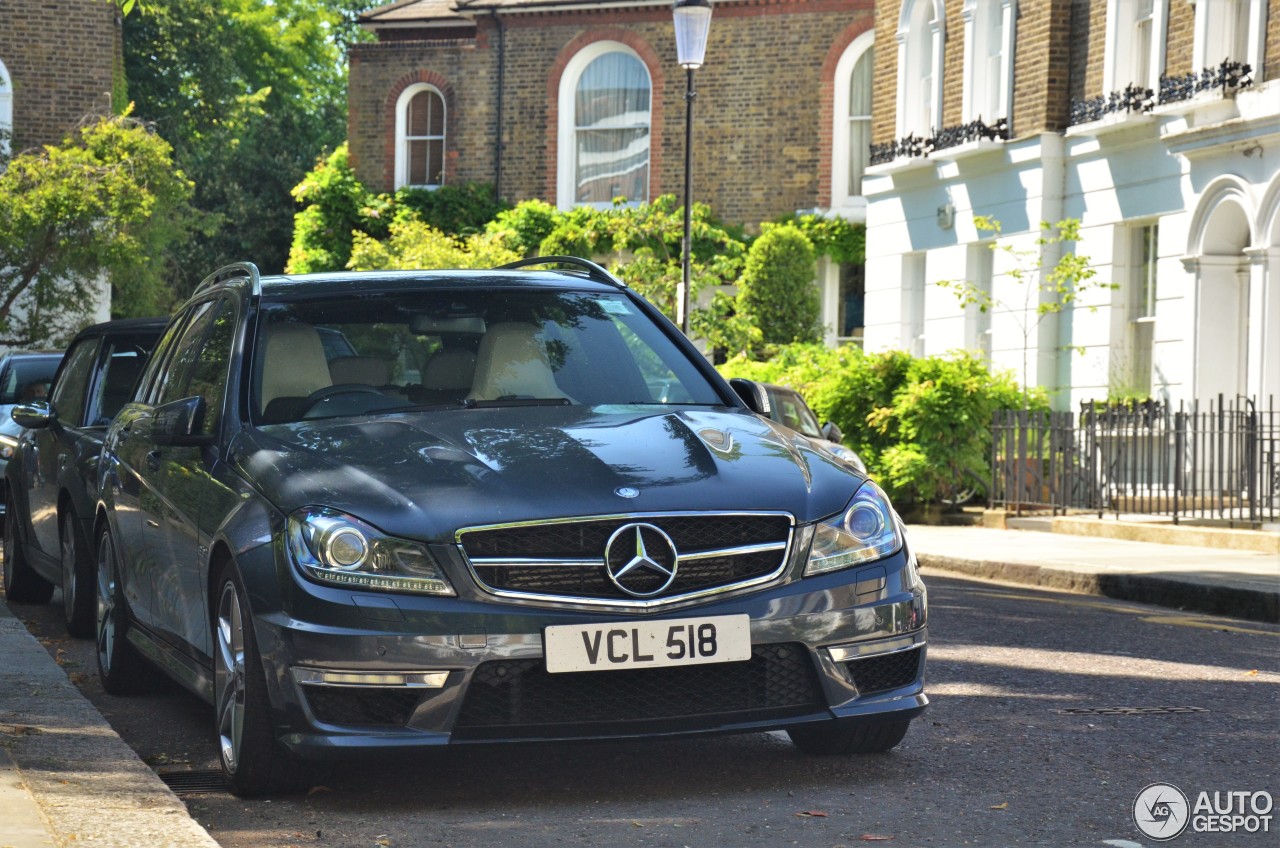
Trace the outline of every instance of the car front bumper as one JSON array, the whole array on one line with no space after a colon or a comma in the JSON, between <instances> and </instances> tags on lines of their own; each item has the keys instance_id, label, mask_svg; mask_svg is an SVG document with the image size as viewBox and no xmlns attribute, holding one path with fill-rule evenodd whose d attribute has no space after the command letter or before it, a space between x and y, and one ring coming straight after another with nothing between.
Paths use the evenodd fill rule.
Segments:
<instances>
[{"instance_id":1,"label":"car front bumper","mask_svg":"<svg viewBox=\"0 0 1280 848\"><path fill-rule=\"evenodd\" d=\"M908 720L928 705L923 683L927 642L927 597L912 557L905 550L868 566L765 586L639 615L498 600L461 586L457 599L359 594L297 581L299 592L287 611L255 612L255 627L281 742L306 758L457 744L559 739L620 738L774 730L812 722ZM544 665L543 630L557 624L617 623L737 614L749 615L753 658L740 663L549 674Z\"/></svg>"}]
</instances>

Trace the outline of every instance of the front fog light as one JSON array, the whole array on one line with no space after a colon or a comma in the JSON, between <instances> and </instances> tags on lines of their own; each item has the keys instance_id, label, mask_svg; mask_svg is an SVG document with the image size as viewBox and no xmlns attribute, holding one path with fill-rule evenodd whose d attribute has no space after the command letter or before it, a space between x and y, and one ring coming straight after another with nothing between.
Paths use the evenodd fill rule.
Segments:
<instances>
[{"instance_id":1,"label":"front fog light","mask_svg":"<svg viewBox=\"0 0 1280 848\"><path fill-rule=\"evenodd\" d=\"M331 509L305 508L289 516L287 524L287 545L292 558L306 576L321 582L359 589L408 592L451 596L455 594L444 574L422 543L388 536L355 518Z\"/></svg>"},{"instance_id":2,"label":"front fog light","mask_svg":"<svg viewBox=\"0 0 1280 848\"><path fill-rule=\"evenodd\" d=\"M902 540L887 495L873 482L867 481L860 488L844 512L816 526L808 563L804 573L808 576L845 568L877 560L896 552L902 547Z\"/></svg>"}]
</instances>

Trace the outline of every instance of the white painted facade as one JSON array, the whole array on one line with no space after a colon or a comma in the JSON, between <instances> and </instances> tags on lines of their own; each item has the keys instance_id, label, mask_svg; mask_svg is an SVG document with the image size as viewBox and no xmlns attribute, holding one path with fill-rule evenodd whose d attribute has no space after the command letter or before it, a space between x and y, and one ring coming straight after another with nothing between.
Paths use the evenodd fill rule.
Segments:
<instances>
[{"instance_id":1,"label":"white painted facade","mask_svg":"<svg viewBox=\"0 0 1280 848\"><path fill-rule=\"evenodd\" d=\"M868 350L901 349L930 355L960 348L985 351L996 366L1022 373L1025 351L1029 381L1049 389L1056 409L1076 408L1080 401L1144 392L1173 403L1241 396L1280 398L1280 83L1279 79L1226 96L1209 90L1186 102L1156 107L1151 114L1118 114L1067 130L1000 143L986 141L869 168L862 187L868 200L865 346ZM999 243L1035 253L1039 222L1075 218L1083 225L1075 253L1089 258L1099 281L1116 286L1091 290L1064 311L1037 320L1025 286L1010 280L1011 257L1003 250L991 251L992 235L975 229L974 215L990 216L1003 224ZM965 280L990 292L996 307L987 314L961 306L941 280ZM1050 246L1041 267L1052 268L1058 257ZM1143 287L1147 278L1155 282L1149 297Z\"/></svg>"}]
</instances>

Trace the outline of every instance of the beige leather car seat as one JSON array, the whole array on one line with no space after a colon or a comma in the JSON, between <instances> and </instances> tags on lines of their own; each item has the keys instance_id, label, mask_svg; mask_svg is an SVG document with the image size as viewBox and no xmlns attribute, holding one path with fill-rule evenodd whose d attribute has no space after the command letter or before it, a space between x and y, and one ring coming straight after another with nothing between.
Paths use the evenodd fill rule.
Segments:
<instances>
[{"instance_id":1,"label":"beige leather car seat","mask_svg":"<svg viewBox=\"0 0 1280 848\"><path fill-rule=\"evenodd\" d=\"M266 333L262 375L260 404L267 422L290 420L298 415L303 400L313 392L333 384L320 336L313 326L304 323L288 322L269 325Z\"/></svg>"},{"instance_id":2,"label":"beige leather car seat","mask_svg":"<svg viewBox=\"0 0 1280 848\"><path fill-rule=\"evenodd\" d=\"M493 400L506 397L531 398L566 398L556 383L539 330L534 324L510 322L491 325L482 339L477 357L475 382L469 397L476 400Z\"/></svg>"}]
</instances>

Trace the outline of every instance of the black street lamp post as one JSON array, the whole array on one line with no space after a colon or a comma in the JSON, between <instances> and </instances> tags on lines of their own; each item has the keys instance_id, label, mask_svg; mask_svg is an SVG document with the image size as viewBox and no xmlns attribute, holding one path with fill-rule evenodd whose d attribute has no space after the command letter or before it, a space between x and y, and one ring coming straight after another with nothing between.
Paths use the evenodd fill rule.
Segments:
<instances>
[{"instance_id":1,"label":"black street lamp post","mask_svg":"<svg viewBox=\"0 0 1280 848\"><path fill-rule=\"evenodd\" d=\"M673 10L678 62L686 71L686 112L684 170L684 206L682 252L682 277L677 305L677 322L684 333L689 334L691 254L692 158L693 105L696 94L694 86L694 71L703 64L712 13L710 0L674 0Z\"/></svg>"}]
</instances>

